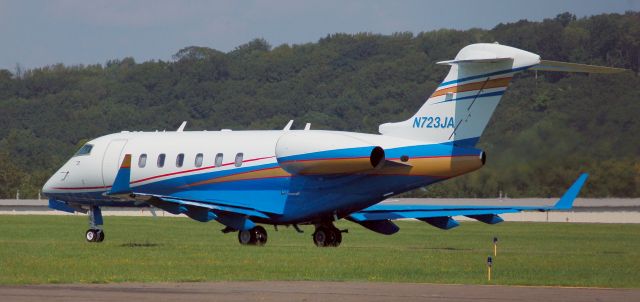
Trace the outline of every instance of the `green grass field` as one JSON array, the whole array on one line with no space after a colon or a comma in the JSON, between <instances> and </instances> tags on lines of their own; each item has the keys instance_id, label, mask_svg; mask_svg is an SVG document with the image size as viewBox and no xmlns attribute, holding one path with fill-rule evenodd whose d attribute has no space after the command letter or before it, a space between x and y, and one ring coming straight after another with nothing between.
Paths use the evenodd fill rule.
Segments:
<instances>
[{"instance_id":1,"label":"green grass field","mask_svg":"<svg viewBox=\"0 0 640 302\"><path fill-rule=\"evenodd\" d=\"M215 222L201 223L182 218L105 217L106 241L100 244L91 244L83 241L88 219L84 216L20 216L2 215L0 219L0 284L79 283L250 280L303 280L372 281L486 284L551 285L613 287L640 287L640 225L622 224L526 223L504 223L493 226L475 222L462 223L457 229L443 231L420 222L399 222L400 232L391 236L378 235L354 224L342 223L338 227L350 229L339 248L316 248L311 241L312 226L304 227L305 234L298 234L291 228L280 228L279 233L268 227L269 241L266 247L239 246L235 233L223 235L220 231L221 225ZM486 280L486 257L493 253L492 239L495 235L499 237L498 255L494 258L493 281Z\"/></svg>"}]
</instances>

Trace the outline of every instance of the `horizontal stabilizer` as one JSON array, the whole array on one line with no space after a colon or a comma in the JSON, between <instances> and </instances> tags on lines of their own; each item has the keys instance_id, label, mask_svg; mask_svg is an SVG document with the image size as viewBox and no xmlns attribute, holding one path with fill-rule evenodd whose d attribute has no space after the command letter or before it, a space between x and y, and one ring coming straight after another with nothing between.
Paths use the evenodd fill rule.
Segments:
<instances>
[{"instance_id":1,"label":"horizontal stabilizer","mask_svg":"<svg viewBox=\"0 0 640 302\"><path fill-rule=\"evenodd\" d=\"M470 59L450 60L437 62L436 64L441 65L467 64L472 63L470 64L477 63L497 63L513 61L513 58L509 57L499 57L501 58L495 57L497 58L484 58Z\"/></svg>"},{"instance_id":2,"label":"horizontal stabilizer","mask_svg":"<svg viewBox=\"0 0 640 302\"><path fill-rule=\"evenodd\" d=\"M571 63L557 61L545 60L540 60L540 63L536 66L532 67L531 70L548 71L571 72L596 73L610 74L614 73L618 73L628 71L627 69L610 67L599 66L583 64Z\"/></svg>"}]
</instances>

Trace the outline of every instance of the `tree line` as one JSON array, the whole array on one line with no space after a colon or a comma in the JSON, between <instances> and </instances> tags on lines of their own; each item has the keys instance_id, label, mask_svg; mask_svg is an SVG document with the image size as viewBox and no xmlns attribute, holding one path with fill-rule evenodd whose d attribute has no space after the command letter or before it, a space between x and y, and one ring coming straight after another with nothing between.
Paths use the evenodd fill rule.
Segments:
<instances>
[{"instance_id":1,"label":"tree line","mask_svg":"<svg viewBox=\"0 0 640 302\"><path fill-rule=\"evenodd\" d=\"M351 34L330 34L314 43L272 46L264 39L256 39L225 53L206 47L191 46L181 49L168 61L137 62L132 58L112 59L103 64L68 66L60 64L16 72L0 69L0 198L12 198L19 189L22 197L34 197L48 177L88 139L123 130L173 130L184 120L190 121L189 128L195 130L238 129L280 129L290 119L295 119L300 127L311 121L313 128L376 133L380 123L404 120L414 113L445 76L448 68L433 63L453 58L460 48L472 43L495 41L539 54L545 59L627 68L634 72L611 75L593 75L554 73L526 73L516 76L477 146L487 151L489 163L480 171L409 193L408 196L473 197L496 197L501 191L511 197L532 196L558 196L581 171L592 174L582 196L640 197L640 121L640 81L637 76L640 57L640 12L628 12L624 14L605 14L582 18L566 13L539 22L525 21L497 25L491 29L452 30L448 29L417 33L403 32L385 35L367 33Z\"/></svg>"}]
</instances>

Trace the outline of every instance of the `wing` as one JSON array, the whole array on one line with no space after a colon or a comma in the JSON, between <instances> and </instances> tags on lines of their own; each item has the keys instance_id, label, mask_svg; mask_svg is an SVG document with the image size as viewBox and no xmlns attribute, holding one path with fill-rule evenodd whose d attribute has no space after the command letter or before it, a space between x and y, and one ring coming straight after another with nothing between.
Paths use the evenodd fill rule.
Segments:
<instances>
[{"instance_id":1,"label":"wing","mask_svg":"<svg viewBox=\"0 0 640 302\"><path fill-rule=\"evenodd\" d=\"M360 224L369 229L376 232L389 235L398 231L400 229L390 220L401 219L407 219L411 218L420 220L442 229L450 229L459 225L451 216L466 216L490 224L502 222L504 220L497 214L512 213L524 211L537 211L566 210L572 208L573 203L587 179L589 174L583 173L578 178L557 202L552 206L541 207L511 206L502 206L446 205L376 205L351 214L347 219Z\"/></svg>"},{"instance_id":2,"label":"wing","mask_svg":"<svg viewBox=\"0 0 640 302\"><path fill-rule=\"evenodd\" d=\"M249 230L256 226L251 218L265 219L269 219L268 213L265 213L252 208L206 202L151 194L138 193L132 192L135 196L136 200L141 200L153 206L164 210L173 214L184 214L197 221L206 222L213 220L218 221L232 230Z\"/></svg>"}]
</instances>

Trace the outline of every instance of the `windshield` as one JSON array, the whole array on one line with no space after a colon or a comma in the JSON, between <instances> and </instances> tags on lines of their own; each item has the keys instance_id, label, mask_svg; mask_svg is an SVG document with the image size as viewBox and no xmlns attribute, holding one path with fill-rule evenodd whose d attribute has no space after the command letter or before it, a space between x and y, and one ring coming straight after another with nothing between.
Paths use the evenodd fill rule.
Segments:
<instances>
[{"instance_id":1,"label":"windshield","mask_svg":"<svg viewBox=\"0 0 640 302\"><path fill-rule=\"evenodd\" d=\"M78 150L74 156L76 156L89 155L94 145L86 144Z\"/></svg>"}]
</instances>

